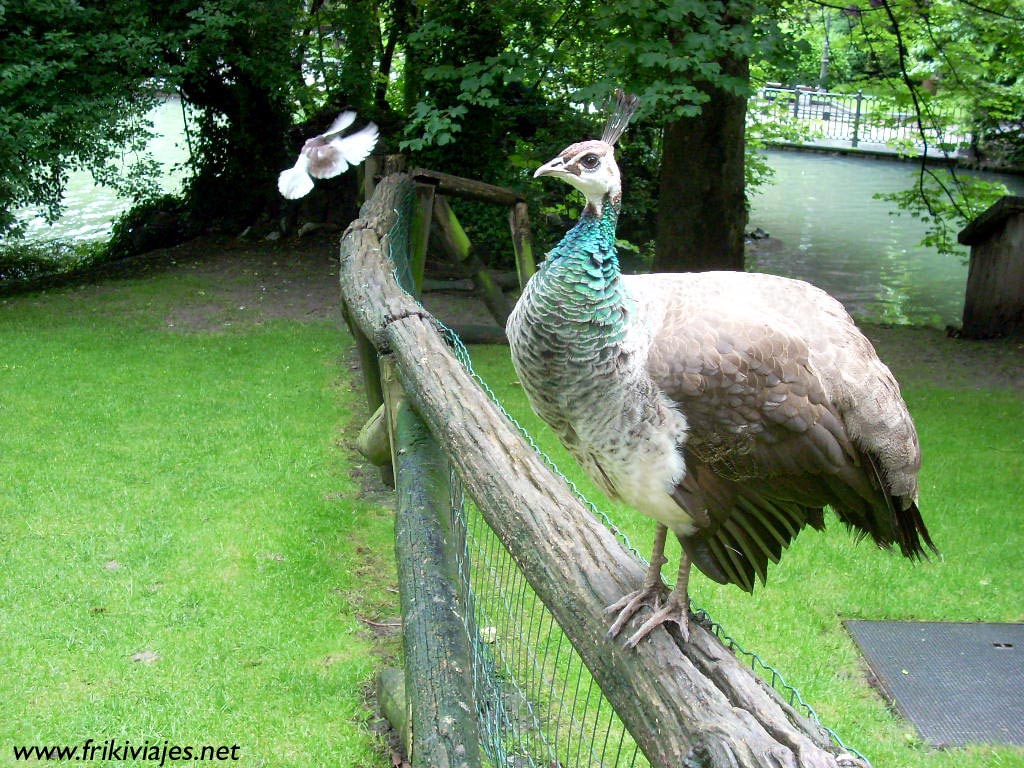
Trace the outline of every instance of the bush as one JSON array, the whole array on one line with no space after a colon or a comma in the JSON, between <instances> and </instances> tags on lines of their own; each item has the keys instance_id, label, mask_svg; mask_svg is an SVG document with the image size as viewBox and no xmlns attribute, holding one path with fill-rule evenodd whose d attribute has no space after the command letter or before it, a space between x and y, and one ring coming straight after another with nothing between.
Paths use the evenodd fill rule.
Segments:
<instances>
[{"instance_id":1,"label":"bush","mask_svg":"<svg viewBox=\"0 0 1024 768\"><path fill-rule=\"evenodd\" d=\"M188 230L185 202L175 195L164 195L138 204L120 216L113 225L111 238L106 247L106 258L113 260L130 257L158 249L179 245L187 236Z\"/></svg>"},{"instance_id":2,"label":"bush","mask_svg":"<svg viewBox=\"0 0 1024 768\"><path fill-rule=\"evenodd\" d=\"M110 241L77 242L61 239L38 241L16 240L0 244L0 294L16 293L94 277L108 267L134 269L134 264L114 265L119 262L156 249L170 247L180 243L189 235L182 199L168 195L139 204L122 215L115 223Z\"/></svg>"},{"instance_id":3,"label":"bush","mask_svg":"<svg viewBox=\"0 0 1024 768\"><path fill-rule=\"evenodd\" d=\"M106 244L101 242L85 242L75 243L65 240L53 240L33 242L22 241L0 244L0 286L8 287L37 281L48 276L63 274L85 268L103 260L106 254Z\"/></svg>"}]
</instances>

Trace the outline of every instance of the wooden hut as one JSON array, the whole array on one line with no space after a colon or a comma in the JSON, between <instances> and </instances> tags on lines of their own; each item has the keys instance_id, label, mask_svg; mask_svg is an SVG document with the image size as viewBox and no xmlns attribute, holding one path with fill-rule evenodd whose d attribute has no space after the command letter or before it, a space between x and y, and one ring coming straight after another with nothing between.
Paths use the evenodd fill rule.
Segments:
<instances>
[{"instance_id":1,"label":"wooden hut","mask_svg":"<svg viewBox=\"0 0 1024 768\"><path fill-rule=\"evenodd\" d=\"M959 233L958 242L971 247L970 263L963 316L962 336L970 338L987 338L1024 333L1024 197L1004 196Z\"/></svg>"}]
</instances>

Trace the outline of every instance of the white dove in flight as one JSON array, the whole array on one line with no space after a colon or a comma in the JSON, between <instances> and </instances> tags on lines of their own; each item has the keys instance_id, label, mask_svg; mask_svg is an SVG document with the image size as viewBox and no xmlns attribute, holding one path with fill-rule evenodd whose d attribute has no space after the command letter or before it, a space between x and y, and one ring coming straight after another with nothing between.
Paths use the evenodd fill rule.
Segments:
<instances>
[{"instance_id":1,"label":"white dove in flight","mask_svg":"<svg viewBox=\"0 0 1024 768\"><path fill-rule=\"evenodd\" d=\"M372 122L353 134L342 137L341 133L355 121L356 113L352 111L343 111L333 122L328 131L305 142L293 167L284 171L279 175L278 186L280 192L286 199L299 199L313 189L313 178L324 179L334 177L363 162L373 150L379 137L378 127Z\"/></svg>"}]
</instances>

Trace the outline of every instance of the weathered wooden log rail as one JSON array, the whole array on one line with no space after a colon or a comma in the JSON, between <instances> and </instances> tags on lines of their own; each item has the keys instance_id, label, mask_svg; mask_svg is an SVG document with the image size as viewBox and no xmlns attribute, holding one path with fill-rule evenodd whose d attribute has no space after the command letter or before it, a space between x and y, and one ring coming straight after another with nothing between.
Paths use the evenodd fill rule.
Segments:
<instances>
[{"instance_id":1,"label":"weathered wooden log rail","mask_svg":"<svg viewBox=\"0 0 1024 768\"><path fill-rule=\"evenodd\" d=\"M340 284L348 318L379 352L389 356L408 401L452 462L464 486L491 527L557 621L651 764L660 768L832 768L860 763L833 746L824 731L791 708L712 634L694 622L686 644L663 627L656 630L633 651L606 637L608 619L603 609L642 581L644 568L571 492L564 480L549 469L469 376L440 334L432 317L396 283L388 238L400 203L409 193L410 177L396 173L383 179L357 219L347 228L341 244Z\"/></svg>"}]
</instances>

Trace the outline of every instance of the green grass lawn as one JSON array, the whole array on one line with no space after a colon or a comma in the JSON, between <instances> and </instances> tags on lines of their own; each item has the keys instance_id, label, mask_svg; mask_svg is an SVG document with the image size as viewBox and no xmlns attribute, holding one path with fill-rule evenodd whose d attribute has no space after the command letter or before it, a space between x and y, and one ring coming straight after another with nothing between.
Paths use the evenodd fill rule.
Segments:
<instances>
[{"instance_id":1,"label":"green grass lawn","mask_svg":"<svg viewBox=\"0 0 1024 768\"><path fill-rule=\"evenodd\" d=\"M39 744L75 745L87 740L180 745L238 745L239 764L250 766L382 766L388 759L369 727L365 690L380 662L372 635L359 618L381 619L396 613L391 512L363 498L348 450L340 445L365 416L365 404L348 371L349 336L330 323L274 322L195 334L170 328L160 318L205 289L198 278L158 276L144 280L0 301L0 732L0 765L14 764L12 746Z\"/></svg>"},{"instance_id":2,"label":"green grass lawn","mask_svg":"<svg viewBox=\"0 0 1024 768\"><path fill-rule=\"evenodd\" d=\"M396 613L391 513L363 495L348 443L365 416L364 401L348 364L351 340L330 322L239 322L216 331L189 331L165 319L182 305L217 292L203 277L180 273L0 301L0 765L13 765L12 746L114 740L135 744L236 745L246 766L385 766L390 760L369 728L365 689L396 640L380 645L359 618L380 620ZM914 385L905 391L925 446L921 508L944 557L918 566L854 540L838 524L801 536L753 597L694 576L692 596L741 643L775 665L817 709L823 721L882 768L982 768L1024 766L1021 750L981 748L940 752L925 747L865 682L861 659L839 621L844 618L1024 621L1021 500L1024 496L1024 402L1017 393ZM646 554L655 528L649 520L605 502L527 407L503 348L476 348L473 362L504 403L584 492L605 509Z\"/></svg>"},{"instance_id":3,"label":"green grass lawn","mask_svg":"<svg viewBox=\"0 0 1024 768\"><path fill-rule=\"evenodd\" d=\"M697 572L691 580L691 597L745 647L776 667L848 744L866 754L877 768L1005 768L1024 765L1024 749L996 748L938 751L921 744L913 727L891 712L876 691L867 685L861 656L840 622L845 618L1024 622L1024 519L1021 506L1024 494L1024 397L1006 390L958 390L915 385L904 392L918 427L925 457L921 477L921 509L943 557L920 565L855 539L833 518L825 533L805 532L770 571L768 584L751 595L734 588L719 586ZM630 509L610 503L583 474L546 427L532 413L510 367L506 348L480 347L472 349L473 365L505 406L585 495L606 511L642 553L648 556L655 524ZM665 575L673 579L678 563L678 548L671 545Z\"/></svg>"}]
</instances>

